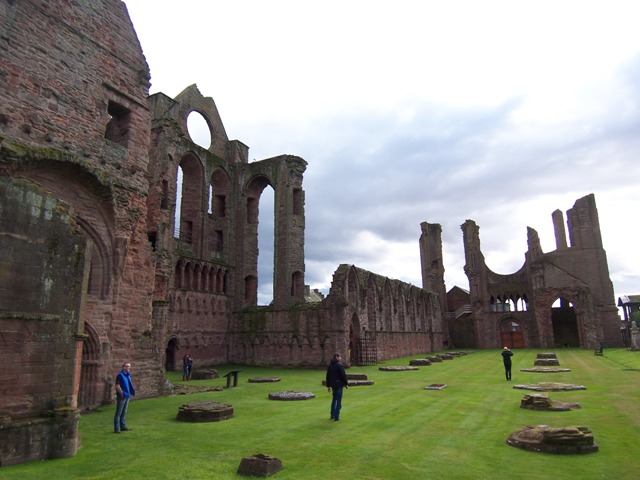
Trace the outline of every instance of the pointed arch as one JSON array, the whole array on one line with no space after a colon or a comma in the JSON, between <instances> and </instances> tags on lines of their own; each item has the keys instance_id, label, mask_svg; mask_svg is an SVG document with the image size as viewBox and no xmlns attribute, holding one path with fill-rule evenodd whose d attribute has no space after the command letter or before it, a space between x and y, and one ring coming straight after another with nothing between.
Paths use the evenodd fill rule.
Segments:
<instances>
[{"instance_id":1,"label":"pointed arch","mask_svg":"<svg viewBox=\"0 0 640 480\"><path fill-rule=\"evenodd\" d=\"M209 211L214 218L221 219L227 217L228 199L231 192L231 182L228 173L222 167L218 167L212 172L210 181Z\"/></svg>"},{"instance_id":2,"label":"pointed arch","mask_svg":"<svg viewBox=\"0 0 640 480\"><path fill-rule=\"evenodd\" d=\"M378 290L373 275L369 275L367 282L366 304L367 310L367 319L368 329L373 331L377 330L378 316L379 305Z\"/></svg>"},{"instance_id":3,"label":"pointed arch","mask_svg":"<svg viewBox=\"0 0 640 480\"><path fill-rule=\"evenodd\" d=\"M553 331L553 341L555 346L572 347L577 347L581 346L579 325L577 311L575 304L569 298L568 294L564 293L560 296L558 296L552 305L551 312L551 320Z\"/></svg>"},{"instance_id":4,"label":"pointed arch","mask_svg":"<svg viewBox=\"0 0 640 480\"><path fill-rule=\"evenodd\" d=\"M200 159L192 152L187 152L181 159L176 172L176 209L174 215L175 228L173 236L186 243L194 243L199 244L201 233L203 202L204 172L204 167Z\"/></svg>"},{"instance_id":5,"label":"pointed arch","mask_svg":"<svg viewBox=\"0 0 640 480\"><path fill-rule=\"evenodd\" d=\"M392 291L391 286L389 281L386 277L382 289L382 296L381 300L382 306L382 322L383 324L382 329L389 331L393 331L393 313L394 305Z\"/></svg>"},{"instance_id":6,"label":"pointed arch","mask_svg":"<svg viewBox=\"0 0 640 480\"><path fill-rule=\"evenodd\" d=\"M81 370L80 371L80 383L78 395L78 407L83 410L90 410L100 405L102 397L101 391L105 386L101 383L99 373L100 369L101 347L99 336L96 331L90 323L85 322L84 329L86 336L83 341Z\"/></svg>"},{"instance_id":7,"label":"pointed arch","mask_svg":"<svg viewBox=\"0 0 640 480\"><path fill-rule=\"evenodd\" d=\"M176 371L176 354L178 350L179 346L177 337L173 336L168 340L165 352L165 360L164 365L165 371Z\"/></svg>"}]
</instances>

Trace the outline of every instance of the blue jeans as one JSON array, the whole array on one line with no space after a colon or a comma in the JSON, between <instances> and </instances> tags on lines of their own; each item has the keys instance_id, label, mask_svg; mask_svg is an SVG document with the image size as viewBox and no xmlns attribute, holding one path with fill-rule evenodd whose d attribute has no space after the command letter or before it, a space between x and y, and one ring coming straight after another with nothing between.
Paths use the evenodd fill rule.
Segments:
<instances>
[{"instance_id":1,"label":"blue jeans","mask_svg":"<svg viewBox=\"0 0 640 480\"><path fill-rule=\"evenodd\" d=\"M126 430L126 416L128 408L129 398L126 398L117 396L117 400L116 411L114 418L114 431Z\"/></svg>"},{"instance_id":2,"label":"blue jeans","mask_svg":"<svg viewBox=\"0 0 640 480\"><path fill-rule=\"evenodd\" d=\"M343 386L339 387L332 387L332 393L331 414L331 418L338 421L339 417L341 408L341 401L343 393Z\"/></svg>"}]
</instances>

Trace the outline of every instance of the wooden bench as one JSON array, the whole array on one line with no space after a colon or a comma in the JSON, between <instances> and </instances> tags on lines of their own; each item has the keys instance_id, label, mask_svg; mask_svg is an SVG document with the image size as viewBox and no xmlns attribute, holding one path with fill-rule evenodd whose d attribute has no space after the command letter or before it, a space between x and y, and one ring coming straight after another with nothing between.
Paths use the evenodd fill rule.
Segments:
<instances>
[{"instance_id":1,"label":"wooden bench","mask_svg":"<svg viewBox=\"0 0 640 480\"><path fill-rule=\"evenodd\" d=\"M238 370L233 370L235 371L231 371L225 375L224 376L227 380L226 387L224 388L231 388L231 381L233 377L233 387L237 387L238 383L238 374L241 372Z\"/></svg>"}]
</instances>

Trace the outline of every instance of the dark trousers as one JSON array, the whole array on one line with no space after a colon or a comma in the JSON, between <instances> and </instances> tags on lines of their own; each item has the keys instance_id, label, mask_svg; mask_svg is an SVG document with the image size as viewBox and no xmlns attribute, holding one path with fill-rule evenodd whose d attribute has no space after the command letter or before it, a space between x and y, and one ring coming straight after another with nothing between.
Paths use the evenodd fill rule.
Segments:
<instances>
[{"instance_id":1,"label":"dark trousers","mask_svg":"<svg viewBox=\"0 0 640 480\"><path fill-rule=\"evenodd\" d=\"M126 416L128 408L129 398L126 398L117 396L116 412L114 418L114 431L126 430Z\"/></svg>"},{"instance_id":2,"label":"dark trousers","mask_svg":"<svg viewBox=\"0 0 640 480\"><path fill-rule=\"evenodd\" d=\"M338 421L339 417L341 408L341 403L343 392L343 386L339 387L332 387L332 393L331 414L331 418Z\"/></svg>"},{"instance_id":3,"label":"dark trousers","mask_svg":"<svg viewBox=\"0 0 640 480\"><path fill-rule=\"evenodd\" d=\"M505 364L505 372L506 380L511 380L511 364Z\"/></svg>"}]
</instances>

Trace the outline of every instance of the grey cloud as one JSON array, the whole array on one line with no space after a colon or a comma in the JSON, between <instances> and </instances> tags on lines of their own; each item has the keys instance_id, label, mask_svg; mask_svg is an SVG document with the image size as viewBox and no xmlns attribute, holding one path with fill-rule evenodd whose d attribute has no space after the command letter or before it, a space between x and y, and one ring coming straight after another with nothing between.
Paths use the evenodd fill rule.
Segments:
<instances>
[{"instance_id":1,"label":"grey cloud","mask_svg":"<svg viewBox=\"0 0 640 480\"><path fill-rule=\"evenodd\" d=\"M549 238L553 208L568 209L578 197L617 188L624 178L635 178L640 173L636 156L640 142L635 132L640 131L640 96L631 83L637 81L640 62L635 61L617 86L626 93L626 110L620 114L621 102L608 104L598 117L580 119L574 124L524 133L511 123L511 115L522 105L523 99L515 98L491 109L448 110L427 105L416 105L408 117L397 112L377 111L339 113L324 119L309 122L315 129L294 135L296 145L301 145L309 165L305 178L307 227L306 232L307 282L321 281L341 263L376 265L380 262L379 253L367 246L353 244L358 232L367 230L387 241L414 243L418 260L419 223L425 221L442 224L447 276L466 287L466 278L461 271L464 261L460 225L468 218L478 221L485 256L491 259L490 267L505 274L522 266L526 249L526 225L546 234L541 240L553 249L553 238ZM541 196L557 198L556 203L540 205L535 200ZM612 270L620 263L614 258Z\"/></svg>"}]
</instances>

